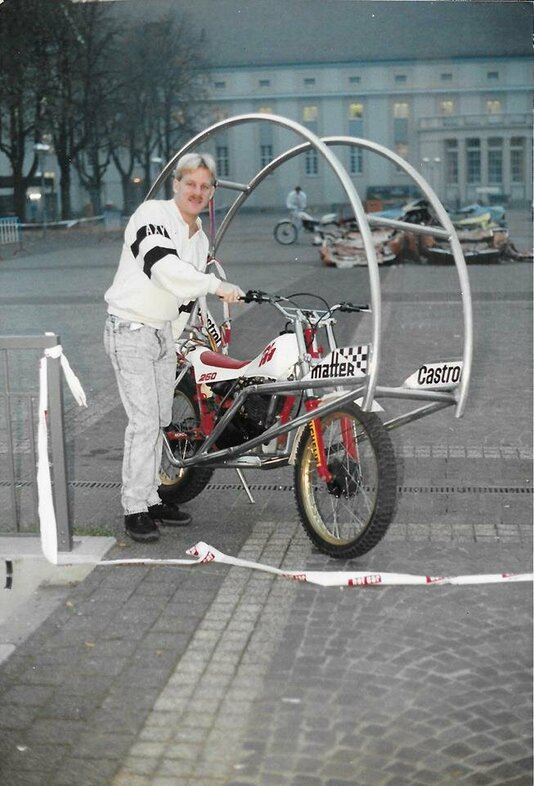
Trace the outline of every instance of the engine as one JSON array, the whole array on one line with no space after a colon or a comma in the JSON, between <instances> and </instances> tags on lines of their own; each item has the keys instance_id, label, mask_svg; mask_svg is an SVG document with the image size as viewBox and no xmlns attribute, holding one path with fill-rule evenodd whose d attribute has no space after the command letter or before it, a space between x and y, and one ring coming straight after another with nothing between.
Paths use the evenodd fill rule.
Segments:
<instances>
[{"instance_id":1,"label":"engine","mask_svg":"<svg viewBox=\"0 0 534 786\"><path fill-rule=\"evenodd\" d=\"M217 440L217 447L221 449L235 446L260 435L270 426L281 409L283 404L283 400L267 394L256 393L246 398L242 407ZM212 384L211 389L219 400L218 421L226 411L228 402L235 398L239 391L248 386L267 382L264 378L241 378L237 382Z\"/></svg>"}]
</instances>

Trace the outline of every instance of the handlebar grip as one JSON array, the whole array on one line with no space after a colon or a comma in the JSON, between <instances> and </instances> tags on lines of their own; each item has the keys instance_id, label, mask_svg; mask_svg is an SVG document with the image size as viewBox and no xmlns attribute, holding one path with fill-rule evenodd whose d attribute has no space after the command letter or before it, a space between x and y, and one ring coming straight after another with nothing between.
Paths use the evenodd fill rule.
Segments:
<instances>
[{"instance_id":1,"label":"handlebar grip","mask_svg":"<svg viewBox=\"0 0 534 786\"><path fill-rule=\"evenodd\" d=\"M246 295L240 299L247 303L254 302L262 303L260 302L267 302L270 300L270 296L266 293L262 291L258 290L249 290L244 294Z\"/></svg>"},{"instance_id":2,"label":"handlebar grip","mask_svg":"<svg viewBox=\"0 0 534 786\"><path fill-rule=\"evenodd\" d=\"M340 304L339 310L345 312L353 312L370 311L370 306L367 304L358 305L348 302Z\"/></svg>"}]
</instances>

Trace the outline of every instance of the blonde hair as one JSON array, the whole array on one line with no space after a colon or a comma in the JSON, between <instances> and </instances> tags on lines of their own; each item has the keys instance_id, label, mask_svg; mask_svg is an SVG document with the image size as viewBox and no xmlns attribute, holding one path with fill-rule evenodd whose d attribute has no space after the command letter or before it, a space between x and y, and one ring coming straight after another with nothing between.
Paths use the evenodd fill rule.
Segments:
<instances>
[{"instance_id":1,"label":"blonde hair","mask_svg":"<svg viewBox=\"0 0 534 786\"><path fill-rule=\"evenodd\" d=\"M178 161L173 173L174 179L181 180L185 172L197 169L197 168L202 167L208 170L212 176L213 184L216 182L216 164L211 154L189 153L182 156Z\"/></svg>"}]
</instances>

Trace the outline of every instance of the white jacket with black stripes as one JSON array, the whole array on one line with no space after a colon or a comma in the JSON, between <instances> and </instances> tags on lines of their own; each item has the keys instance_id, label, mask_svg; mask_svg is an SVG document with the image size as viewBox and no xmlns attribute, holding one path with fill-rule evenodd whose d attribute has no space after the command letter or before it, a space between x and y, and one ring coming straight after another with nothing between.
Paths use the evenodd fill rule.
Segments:
<instances>
[{"instance_id":1,"label":"white jacket with black stripes","mask_svg":"<svg viewBox=\"0 0 534 786\"><path fill-rule=\"evenodd\" d=\"M131 217L125 230L123 247L118 268L112 284L104 296L108 306L108 313L132 322L142 323L157 328L163 327L165 323L171 321L175 338L179 336L186 324L193 302L199 297L216 292L221 282L215 275L204 272L206 266L209 244L199 219L197 232L189 239L189 227L183 219L174 200L150 200L141 204Z\"/></svg>"}]
</instances>

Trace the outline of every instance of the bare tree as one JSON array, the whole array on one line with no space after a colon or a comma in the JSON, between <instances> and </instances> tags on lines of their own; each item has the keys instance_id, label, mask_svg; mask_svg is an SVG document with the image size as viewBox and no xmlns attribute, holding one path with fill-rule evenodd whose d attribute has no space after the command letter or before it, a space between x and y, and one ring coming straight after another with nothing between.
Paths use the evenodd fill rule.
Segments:
<instances>
[{"instance_id":1,"label":"bare tree","mask_svg":"<svg viewBox=\"0 0 534 786\"><path fill-rule=\"evenodd\" d=\"M206 98L206 72L200 68L205 64L202 55L203 40L172 13L159 19L134 23L126 30L121 43L121 62L120 93L117 104L117 113L111 143L113 158L121 174L123 184L125 211L132 208L131 175L136 162L141 166L144 174L143 181L146 190L152 179L152 158L157 157L168 160L188 136L197 129L201 121L202 105Z\"/></svg>"},{"instance_id":2,"label":"bare tree","mask_svg":"<svg viewBox=\"0 0 534 786\"><path fill-rule=\"evenodd\" d=\"M105 146L106 112L111 104L108 78L111 67L111 49L115 22L106 3L73 3L69 0L8 0L0 5L0 150L5 153L11 165L16 213L24 219L26 208L26 191L37 171L38 161L32 146L46 135L52 141L60 172L61 215L67 219L71 214L71 174L73 162L77 167L82 181L98 211L103 174L109 162L109 155Z\"/></svg>"},{"instance_id":3,"label":"bare tree","mask_svg":"<svg viewBox=\"0 0 534 786\"><path fill-rule=\"evenodd\" d=\"M44 124L52 139L60 173L60 188L61 216L65 219L72 216L71 191L73 162L87 144L86 123L87 101L87 85L91 80L91 76L87 72L88 63L84 52L91 43L91 37L87 35L85 10L71 4L69 0L59 0L58 4L61 8L55 24L47 29L47 45L45 51L45 65L46 83L43 87L46 96L43 118Z\"/></svg>"},{"instance_id":4,"label":"bare tree","mask_svg":"<svg viewBox=\"0 0 534 786\"><path fill-rule=\"evenodd\" d=\"M21 218L25 218L27 188L35 174L39 163L33 148L46 134L52 141L60 172L61 213L63 218L71 217L71 179L73 165L89 195L94 213L100 213L104 176L112 158L121 176L125 211L133 209L132 175L136 166L142 166L145 191L152 178L152 160L156 155L167 161L202 121L202 107L206 97L206 73L203 55L204 40L173 13L156 20L121 25L122 34L118 34L119 18L113 11L112 4L66 0L5 0L0 6L0 149L7 156L12 170L16 211Z\"/></svg>"},{"instance_id":5,"label":"bare tree","mask_svg":"<svg viewBox=\"0 0 534 786\"><path fill-rule=\"evenodd\" d=\"M43 48L43 29L48 10L47 4L37 0L12 0L0 5L0 149L9 159L13 180L14 205L16 214L24 221L26 214L26 191L37 171L38 161L32 145L41 139L44 102L45 95L39 75Z\"/></svg>"},{"instance_id":6,"label":"bare tree","mask_svg":"<svg viewBox=\"0 0 534 786\"><path fill-rule=\"evenodd\" d=\"M78 146L73 160L82 184L88 193L94 213L99 214L102 208L102 188L105 174L111 159L109 144L109 129L113 122L117 83L114 73L116 68L114 40L117 34L117 26L107 7L101 3L81 3L76 5L77 29L82 42L79 65L83 99L80 114L79 137L84 143Z\"/></svg>"}]
</instances>

